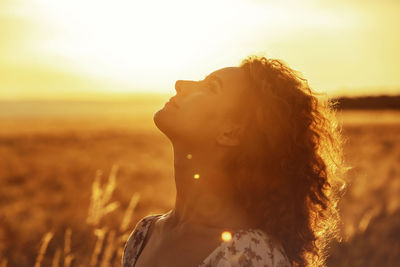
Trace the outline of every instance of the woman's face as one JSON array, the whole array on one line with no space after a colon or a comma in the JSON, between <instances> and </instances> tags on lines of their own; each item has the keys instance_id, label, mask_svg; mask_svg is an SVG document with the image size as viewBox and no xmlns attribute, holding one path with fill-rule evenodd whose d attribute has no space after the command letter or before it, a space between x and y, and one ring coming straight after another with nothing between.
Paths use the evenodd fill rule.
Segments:
<instances>
[{"instance_id":1,"label":"woman's face","mask_svg":"<svg viewBox=\"0 0 400 267\"><path fill-rule=\"evenodd\" d=\"M173 141L178 140L190 142L201 145L210 144L215 143L216 137L225 129L227 124L231 121L232 117L231 111L236 107L241 100L240 95L247 86L245 72L240 67L228 67L215 71L208 75L205 79L200 81L182 80L176 81L175 88L177 93L170 102L165 104L163 108L156 112L153 119L157 127Z\"/></svg>"}]
</instances>

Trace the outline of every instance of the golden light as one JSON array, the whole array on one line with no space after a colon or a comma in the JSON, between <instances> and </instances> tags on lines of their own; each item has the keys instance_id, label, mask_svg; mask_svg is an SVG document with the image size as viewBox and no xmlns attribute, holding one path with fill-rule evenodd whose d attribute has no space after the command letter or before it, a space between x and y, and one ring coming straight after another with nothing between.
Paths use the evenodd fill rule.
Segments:
<instances>
[{"instance_id":1,"label":"golden light","mask_svg":"<svg viewBox=\"0 0 400 267\"><path fill-rule=\"evenodd\" d=\"M192 159L192 154L187 154L187 159Z\"/></svg>"},{"instance_id":2,"label":"golden light","mask_svg":"<svg viewBox=\"0 0 400 267\"><path fill-rule=\"evenodd\" d=\"M200 177L200 175L198 174L194 174L194 179L199 179Z\"/></svg>"},{"instance_id":3,"label":"golden light","mask_svg":"<svg viewBox=\"0 0 400 267\"><path fill-rule=\"evenodd\" d=\"M174 82L179 79L201 79L215 69L238 65L243 58L251 54L262 54L270 57L283 59L293 68L301 71L315 90L342 94L357 93L373 93L378 87L392 93L398 92L400 81L398 63L400 38L397 33L400 5L396 0L384 5L377 3L359 6L357 0L349 1L349 5L336 5L326 6L314 0L296 1L214 0L193 1L181 0L115 1L71 0L67 1L53 0L33 0L29 1L0 1L0 17L4 27L0 31L2 46L0 50L0 76L4 77L0 86L0 99L37 98L90 98L97 93L112 94L143 91L150 92L175 93Z\"/></svg>"},{"instance_id":4,"label":"golden light","mask_svg":"<svg viewBox=\"0 0 400 267\"><path fill-rule=\"evenodd\" d=\"M40 48L44 53L49 52L61 55L80 70L98 76L107 77L132 84L136 87L152 89L163 87L163 91L172 88L173 81L179 79L179 75L200 77L205 75L210 69L209 65L216 62L204 63L203 58L213 58L224 47L228 45L233 37L238 34L246 34L247 24L254 20L254 12L250 10L251 6L244 1L239 1L234 4L227 0L218 1L206 0L197 2L177 0L165 1L117 1L112 3L97 1L79 1L75 0L65 1L43 0L38 3L39 10L37 20L41 22L43 28L52 31L52 37ZM196 68L190 67L195 62ZM237 20L238 16L244 20Z\"/></svg>"},{"instance_id":5,"label":"golden light","mask_svg":"<svg viewBox=\"0 0 400 267\"><path fill-rule=\"evenodd\" d=\"M221 238L222 240L226 242L231 240L232 238L232 236L230 232L228 231L224 231L223 233L222 231Z\"/></svg>"},{"instance_id":6,"label":"golden light","mask_svg":"<svg viewBox=\"0 0 400 267\"><path fill-rule=\"evenodd\" d=\"M293 1L289 4L238 0L234 1L228 0L215 1L211 0L195 1L178 0L164 1L118 1L112 2L71 0L67 1L43 0L36 3L38 12L33 13L47 37L38 49L44 55L61 56L68 67L97 77L108 78L131 84L134 89L127 87L118 87L110 89L119 91L123 90L148 89L154 91L163 91L172 90L173 82L179 79L192 78L201 78L212 70L221 67L238 64L239 60L251 53L269 52L268 46L273 45L285 36L303 36L303 31L320 29L336 31L353 25L355 18L346 14L336 15L334 11L324 10L315 5L299 3Z\"/></svg>"}]
</instances>

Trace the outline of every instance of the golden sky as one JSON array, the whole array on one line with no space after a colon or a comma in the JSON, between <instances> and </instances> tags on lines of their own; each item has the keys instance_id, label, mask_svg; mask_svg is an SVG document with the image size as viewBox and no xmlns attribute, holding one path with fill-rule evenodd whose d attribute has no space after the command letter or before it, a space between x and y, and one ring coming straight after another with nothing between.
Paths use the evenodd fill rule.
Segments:
<instances>
[{"instance_id":1,"label":"golden sky","mask_svg":"<svg viewBox=\"0 0 400 267\"><path fill-rule=\"evenodd\" d=\"M166 1L142 0L87 1L81 0L60 1L56 0L0 0L0 99L89 99L135 92L160 92L174 94L174 84L177 79L199 80L216 69L228 66L236 66L248 55L253 54L282 59L295 69L301 71L314 90L332 95L394 94L400 92L400 37L398 30L400 23L400 1L394 0L369 1L355 0L320 1L316 0L297 1L239 0Z\"/></svg>"}]
</instances>

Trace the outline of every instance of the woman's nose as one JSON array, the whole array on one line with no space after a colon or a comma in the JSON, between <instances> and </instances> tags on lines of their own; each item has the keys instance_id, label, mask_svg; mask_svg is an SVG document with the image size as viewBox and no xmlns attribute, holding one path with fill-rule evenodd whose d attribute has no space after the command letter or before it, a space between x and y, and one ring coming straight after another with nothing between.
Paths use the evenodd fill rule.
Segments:
<instances>
[{"instance_id":1,"label":"woman's nose","mask_svg":"<svg viewBox=\"0 0 400 267\"><path fill-rule=\"evenodd\" d=\"M184 95L193 90L196 88L196 83L195 81L187 80L177 80L175 84L175 88L178 94L180 94Z\"/></svg>"},{"instance_id":2,"label":"woman's nose","mask_svg":"<svg viewBox=\"0 0 400 267\"><path fill-rule=\"evenodd\" d=\"M175 89L177 93L181 93L182 89L182 82L184 81L180 80L177 80L175 84Z\"/></svg>"},{"instance_id":3,"label":"woman's nose","mask_svg":"<svg viewBox=\"0 0 400 267\"><path fill-rule=\"evenodd\" d=\"M193 85L193 81L187 80L177 80L175 84L175 88L177 92L177 93L184 94L190 89L192 89L194 84Z\"/></svg>"}]
</instances>

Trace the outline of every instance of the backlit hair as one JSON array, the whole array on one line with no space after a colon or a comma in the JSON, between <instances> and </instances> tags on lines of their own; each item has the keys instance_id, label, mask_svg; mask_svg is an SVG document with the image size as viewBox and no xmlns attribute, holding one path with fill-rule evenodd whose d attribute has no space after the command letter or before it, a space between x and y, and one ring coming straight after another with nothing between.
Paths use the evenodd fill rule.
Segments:
<instances>
[{"instance_id":1,"label":"backlit hair","mask_svg":"<svg viewBox=\"0 0 400 267\"><path fill-rule=\"evenodd\" d=\"M335 111L330 101L318 98L319 93L313 92L304 78L296 71L288 67L282 60L253 56L249 56L241 62L240 66L247 74L251 85L244 92L241 102L240 114L245 124L242 141L228 164L229 171L232 171L232 183L241 202L259 227L281 243L293 266L320 266L325 265L327 246L332 239L341 239L338 231L340 219L337 207L337 203L345 186L343 176L347 168L343 166L343 159L341 130L336 121Z\"/></svg>"}]
</instances>

